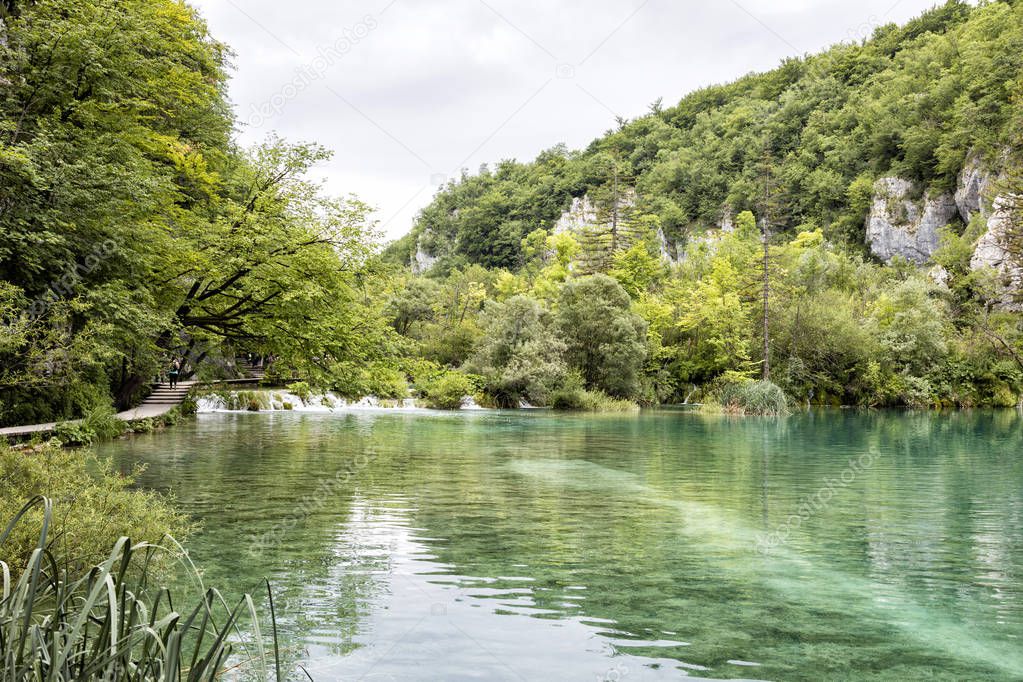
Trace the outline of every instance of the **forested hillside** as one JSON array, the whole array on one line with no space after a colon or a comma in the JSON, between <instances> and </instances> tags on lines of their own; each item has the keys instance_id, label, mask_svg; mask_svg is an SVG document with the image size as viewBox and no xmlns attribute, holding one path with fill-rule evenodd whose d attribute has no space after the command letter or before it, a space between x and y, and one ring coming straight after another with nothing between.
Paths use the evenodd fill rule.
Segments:
<instances>
[{"instance_id":1,"label":"forested hillside","mask_svg":"<svg viewBox=\"0 0 1023 682\"><path fill-rule=\"evenodd\" d=\"M58 420L137 403L172 358L183 358L187 376L235 377L234 357L248 353L275 357L274 373L348 396L423 397L429 406L458 407L466 393L489 405L605 409L758 394L767 403L939 406L1010 406L1023 395L1023 231L1020 214L1023 113L1023 2L946 3L906 25L879 27L872 39L785 63L773 71L702 90L619 126L579 152L556 145L528 164L508 160L448 184L422 212L412 233L380 252L368 207L353 197L331 198L305 176L329 151L272 138L254 149L240 149L226 92L228 48L211 37L197 12L178 0L5 0L0 25L0 425Z\"/></svg>"},{"instance_id":2,"label":"forested hillside","mask_svg":"<svg viewBox=\"0 0 1023 682\"><path fill-rule=\"evenodd\" d=\"M885 405L1011 405L1019 400L1023 367L1018 296L1023 282L1017 172L1023 141L1023 2L946 3L902 26L886 25L861 44L838 44L820 55L788 60L775 70L695 92L673 106L652 105L649 115L623 122L578 153L556 145L528 164L507 160L450 182L421 214L412 234L390 246L387 256L424 275L396 299L402 331L432 360L477 371L493 393L550 402L549 385L580 372L583 386L646 402L679 401L749 377L769 375L797 401ZM596 289L618 286L629 301L617 306L642 319L644 348L596 340L618 360L629 359L639 381L613 385L592 375L571 348L574 323L563 319L570 289L582 286L589 276L606 277ZM528 326L519 325L503 356L490 350L493 332L530 309ZM568 363L539 379L522 369L543 367L536 355ZM453 321L449 302L472 297ZM762 338L765 316L769 334L766 357ZM760 241L766 232L769 248L765 259ZM558 343L537 340L550 331Z\"/></svg>"}]
</instances>

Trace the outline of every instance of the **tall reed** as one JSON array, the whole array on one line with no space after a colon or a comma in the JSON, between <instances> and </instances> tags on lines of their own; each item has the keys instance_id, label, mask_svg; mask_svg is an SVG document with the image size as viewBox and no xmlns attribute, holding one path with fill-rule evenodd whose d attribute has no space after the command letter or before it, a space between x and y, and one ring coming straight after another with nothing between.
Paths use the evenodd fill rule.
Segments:
<instances>
[{"instance_id":1,"label":"tall reed","mask_svg":"<svg viewBox=\"0 0 1023 682\"><path fill-rule=\"evenodd\" d=\"M247 594L232 609L216 589L207 589L199 603L186 612L177 611L169 590L149 586L152 556L170 549L146 543L132 544L127 537L117 541L107 559L82 576L72 576L51 551L52 502L39 496L23 507L0 534L0 547L29 510L40 504L44 511L38 544L22 574L13 577L10 566L0 560L0 678L6 681L153 680L214 680L228 669L243 669L256 679L280 678L276 625L272 612L274 651L268 655L264 647L257 610L251 597ZM244 631L241 624L246 615L250 630ZM270 661L277 663L271 673Z\"/></svg>"}]
</instances>

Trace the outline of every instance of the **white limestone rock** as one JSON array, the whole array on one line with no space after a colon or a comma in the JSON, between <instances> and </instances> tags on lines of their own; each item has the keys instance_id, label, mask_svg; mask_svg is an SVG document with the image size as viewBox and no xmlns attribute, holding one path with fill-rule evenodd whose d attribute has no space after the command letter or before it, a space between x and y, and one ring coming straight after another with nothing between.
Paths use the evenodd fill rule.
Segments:
<instances>
[{"instance_id":1,"label":"white limestone rock","mask_svg":"<svg viewBox=\"0 0 1023 682\"><path fill-rule=\"evenodd\" d=\"M1009 202L1004 196L998 196L993 203L992 210L987 222L987 230L977 243L970 265L974 271L990 268L998 275L1002 289L1001 304L1006 307L1017 310L1023 308L1019 301L1019 295L1023 290L1023 268L1013 260L1005 249L1004 240L1011 225L1012 215Z\"/></svg>"},{"instance_id":2,"label":"white limestone rock","mask_svg":"<svg viewBox=\"0 0 1023 682\"><path fill-rule=\"evenodd\" d=\"M661 227L657 228L657 236L661 259L670 265L678 264L680 260L676 255L677 249L676 245L670 242Z\"/></svg>"},{"instance_id":3,"label":"white limestone rock","mask_svg":"<svg viewBox=\"0 0 1023 682\"><path fill-rule=\"evenodd\" d=\"M731 210L726 207L718 226L721 231L725 233L731 233L735 231L734 217Z\"/></svg>"},{"instance_id":4,"label":"white limestone rock","mask_svg":"<svg viewBox=\"0 0 1023 682\"><path fill-rule=\"evenodd\" d=\"M598 224L599 219L597 208L587 195L573 199L570 208L564 212L555 225L552 234L561 234L565 233L578 234L586 227Z\"/></svg>"},{"instance_id":5,"label":"white limestone rock","mask_svg":"<svg viewBox=\"0 0 1023 682\"><path fill-rule=\"evenodd\" d=\"M973 216L978 213L985 217L989 216L991 212L989 192L993 181L992 175L982 167L979 157L971 154L959 175L956 192L954 197L959 214L965 223L969 223Z\"/></svg>"},{"instance_id":6,"label":"white limestone rock","mask_svg":"<svg viewBox=\"0 0 1023 682\"><path fill-rule=\"evenodd\" d=\"M875 182L873 202L866 223L866 238L872 253L886 262L898 255L919 265L927 264L940 244L940 230L958 218L959 211L954 197L950 193L925 197L921 202L911 199L912 182L896 177L884 177Z\"/></svg>"},{"instance_id":7,"label":"white limestone rock","mask_svg":"<svg viewBox=\"0 0 1023 682\"><path fill-rule=\"evenodd\" d=\"M412 272L417 275L422 274L431 269L438 261L439 257L427 251L423 245L423 238L429 236L428 231L419 237L416 247L416 251L413 255L411 265Z\"/></svg>"}]
</instances>

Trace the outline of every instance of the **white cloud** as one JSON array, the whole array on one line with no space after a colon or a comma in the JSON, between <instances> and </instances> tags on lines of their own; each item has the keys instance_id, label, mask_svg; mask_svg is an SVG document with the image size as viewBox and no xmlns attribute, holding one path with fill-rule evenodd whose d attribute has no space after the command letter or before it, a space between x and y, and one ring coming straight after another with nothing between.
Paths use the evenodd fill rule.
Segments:
<instances>
[{"instance_id":1,"label":"white cloud","mask_svg":"<svg viewBox=\"0 0 1023 682\"><path fill-rule=\"evenodd\" d=\"M190 0L207 17L214 35L234 47L236 70L230 91L241 121L254 120L242 133L243 142L257 142L273 129L289 139L317 141L335 150L335 158L320 171L332 193L354 193L380 208L378 216L391 238L409 231L416 212L434 196L431 178L507 158L527 159L561 141L580 148L612 126L615 114L637 117L659 96L669 105L696 88L774 67L785 57L817 51L833 43L868 36L874 25L911 18L934 4L934 0L861 0L753 0L708 2L688 0L374 0L370 2L319 0ZM253 112L286 94L285 102L265 117L253 118ZM325 68L315 57L329 46L342 47ZM557 78L558 65L568 65L573 78Z\"/></svg>"}]
</instances>

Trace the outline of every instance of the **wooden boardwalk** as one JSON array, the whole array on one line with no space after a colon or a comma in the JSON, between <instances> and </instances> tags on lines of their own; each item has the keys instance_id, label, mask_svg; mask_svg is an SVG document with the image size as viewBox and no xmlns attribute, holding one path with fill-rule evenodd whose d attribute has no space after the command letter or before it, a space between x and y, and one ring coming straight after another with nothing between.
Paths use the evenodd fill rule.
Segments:
<instances>
[{"instance_id":1,"label":"wooden boardwalk","mask_svg":"<svg viewBox=\"0 0 1023 682\"><path fill-rule=\"evenodd\" d=\"M169 383L154 384L152 393L137 407L117 414L116 418L127 422L163 416L182 403L192 388L201 382L184 381L171 388ZM0 428L0 438L9 439L18 439L53 432L57 425L57 421L40 424ZM265 368L243 360L238 363L239 368L246 374L246 378L223 380L209 383L213 385L219 384L236 385L259 385L265 377ZM77 423L82 420L75 420L68 423ZM290 383L295 380L287 380L283 383Z\"/></svg>"},{"instance_id":2,"label":"wooden boardwalk","mask_svg":"<svg viewBox=\"0 0 1023 682\"><path fill-rule=\"evenodd\" d=\"M182 403L191 389L198 382L180 382L174 389L167 383L155 385L153 392L144 402L137 407L117 414L117 418L123 421L133 421L148 418L154 418L163 416ZM50 422L41 424L0 428L0 438L15 439L52 432L57 427L57 422Z\"/></svg>"}]
</instances>

